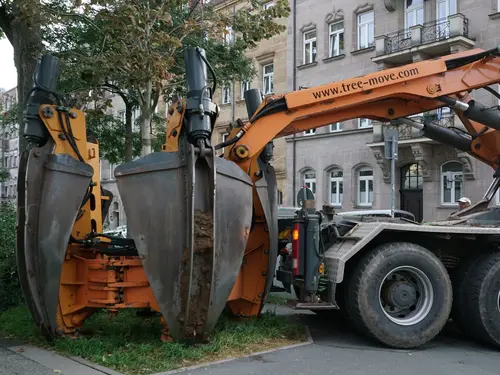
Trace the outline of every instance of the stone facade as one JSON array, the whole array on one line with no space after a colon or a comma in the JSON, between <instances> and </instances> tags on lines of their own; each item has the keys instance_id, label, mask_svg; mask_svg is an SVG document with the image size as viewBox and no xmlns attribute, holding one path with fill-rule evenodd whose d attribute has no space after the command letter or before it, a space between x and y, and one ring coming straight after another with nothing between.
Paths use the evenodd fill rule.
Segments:
<instances>
[{"instance_id":1,"label":"stone facade","mask_svg":"<svg viewBox=\"0 0 500 375\"><path fill-rule=\"evenodd\" d=\"M254 48L247 51L247 57L251 59L258 74L250 81L248 86L243 86L243 82L234 82L234 90L232 82L228 83L231 93L229 102L223 100L221 84L215 95L214 100L220 107L220 115L216 123L212 140L213 144L222 143L230 123L238 119L246 121L248 117L243 94L245 88L259 88L264 95L278 95L287 92L287 69L286 65L287 53L286 43L288 35L284 32L269 39L263 40ZM271 164L275 167L280 200L280 204L285 201L287 189L286 166L286 143L284 138L274 139L274 154ZM248 3L247 1L221 1L219 6L222 11L228 11L235 5L236 9L241 6ZM273 90L265 90L270 78L273 82ZM276 21L283 25L287 25L287 19ZM272 6L272 1L268 1L262 6Z\"/></svg>"},{"instance_id":2,"label":"stone facade","mask_svg":"<svg viewBox=\"0 0 500 375\"><path fill-rule=\"evenodd\" d=\"M298 0L288 22L288 91L319 85L363 75L380 70L472 48L488 49L499 45L500 13L496 1L482 0L474 2L470 0L414 0L408 9L405 1L386 0L382 1L356 2L341 0L335 2L304 0ZM298 191L304 185L314 187L318 207L325 203L333 204L339 212L357 209L391 209L391 185L390 162L383 158L386 124L354 118L341 124L328 124L311 132L286 137L287 151L288 190L286 204L293 205ZM422 137L416 132L400 128L399 154L395 176L396 186L395 207L413 211L419 219L427 220L445 217L457 209L456 200L465 195L474 202L481 198L492 179L493 169L464 153ZM437 125L463 127L459 120L447 110L425 113L433 118ZM484 89L473 93L474 97L488 105L498 105L498 101ZM330 49L330 34L335 35ZM315 50L315 58L311 59L311 50ZM338 193L342 187L343 197ZM498 203L498 194L493 204ZM335 38L344 42L337 43Z\"/></svg>"},{"instance_id":3,"label":"stone facade","mask_svg":"<svg viewBox=\"0 0 500 375\"><path fill-rule=\"evenodd\" d=\"M19 132L17 123L11 124L3 124L6 126L0 129L0 166L9 172L9 178L3 182L0 182L0 201L6 201L15 202L17 195L17 182L19 162ZM17 89L16 87L0 93L0 107L2 110L2 116L8 113L17 102Z\"/></svg>"}]
</instances>

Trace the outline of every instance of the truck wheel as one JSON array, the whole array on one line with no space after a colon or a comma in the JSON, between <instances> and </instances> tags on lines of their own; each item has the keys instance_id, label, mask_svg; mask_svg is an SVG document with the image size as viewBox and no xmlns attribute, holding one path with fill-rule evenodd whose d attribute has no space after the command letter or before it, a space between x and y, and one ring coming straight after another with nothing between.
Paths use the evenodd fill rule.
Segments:
<instances>
[{"instance_id":1,"label":"truck wheel","mask_svg":"<svg viewBox=\"0 0 500 375\"><path fill-rule=\"evenodd\" d=\"M398 242L380 245L364 256L353 271L347 286L347 310L354 327L365 335L393 348L416 348L433 339L444 327L450 314L452 303L452 285L446 269L436 256L426 249L413 243Z\"/></svg>"},{"instance_id":2,"label":"truck wheel","mask_svg":"<svg viewBox=\"0 0 500 375\"><path fill-rule=\"evenodd\" d=\"M474 272L476 265L489 256L489 252L485 254L475 254L462 260L457 268L451 273L451 278L453 289L453 301L452 305L451 318L458 329L466 336L471 339L478 339L477 332L471 325L470 322L469 311L470 297L468 294L469 279L471 272Z\"/></svg>"},{"instance_id":3,"label":"truck wheel","mask_svg":"<svg viewBox=\"0 0 500 375\"><path fill-rule=\"evenodd\" d=\"M495 346L500 348L500 253L495 253L489 255L474 266L468 275L463 281L464 288L462 296L463 300L461 307L461 314L469 328L466 332L474 332L474 337Z\"/></svg>"}]
</instances>

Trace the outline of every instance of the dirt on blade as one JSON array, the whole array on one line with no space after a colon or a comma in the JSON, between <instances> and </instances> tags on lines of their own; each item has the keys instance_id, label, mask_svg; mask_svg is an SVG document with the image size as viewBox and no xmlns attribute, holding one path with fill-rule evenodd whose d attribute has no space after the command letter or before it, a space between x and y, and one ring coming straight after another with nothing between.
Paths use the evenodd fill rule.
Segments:
<instances>
[{"instance_id":1,"label":"dirt on blade","mask_svg":"<svg viewBox=\"0 0 500 375\"><path fill-rule=\"evenodd\" d=\"M182 308L178 318L179 322L184 325L184 333L186 339L204 339L203 331L206 321L210 299L213 259L213 218L211 212L194 211L194 220L193 275L191 290L189 313L185 322L189 285L190 250L186 248L183 255L182 262L182 269L180 290L182 298L181 304Z\"/></svg>"}]
</instances>

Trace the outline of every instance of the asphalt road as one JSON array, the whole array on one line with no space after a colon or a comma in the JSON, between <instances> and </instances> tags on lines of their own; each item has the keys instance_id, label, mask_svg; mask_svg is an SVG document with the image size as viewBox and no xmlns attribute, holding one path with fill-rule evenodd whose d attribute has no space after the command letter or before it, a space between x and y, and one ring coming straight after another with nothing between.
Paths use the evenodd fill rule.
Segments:
<instances>
[{"instance_id":1,"label":"asphalt road","mask_svg":"<svg viewBox=\"0 0 500 375\"><path fill-rule=\"evenodd\" d=\"M46 367L19 354L17 354L2 347L0 347L0 375L54 375L54 371Z\"/></svg>"},{"instance_id":2,"label":"asphalt road","mask_svg":"<svg viewBox=\"0 0 500 375\"><path fill-rule=\"evenodd\" d=\"M468 341L450 324L439 336L425 347L417 350L393 350L382 347L355 334L346 326L311 314L299 315L299 319L309 326L314 344L293 348L196 369L180 372L179 375L243 375L252 374L293 375L326 374L359 375L500 375L500 351Z\"/></svg>"}]
</instances>

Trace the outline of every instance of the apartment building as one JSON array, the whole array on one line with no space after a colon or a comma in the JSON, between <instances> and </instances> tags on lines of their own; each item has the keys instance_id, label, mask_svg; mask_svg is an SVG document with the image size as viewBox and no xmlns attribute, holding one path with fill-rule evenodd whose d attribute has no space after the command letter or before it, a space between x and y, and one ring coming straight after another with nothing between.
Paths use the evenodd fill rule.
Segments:
<instances>
[{"instance_id":1,"label":"apartment building","mask_svg":"<svg viewBox=\"0 0 500 375\"><path fill-rule=\"evenodd\" d=\"M257 72L256 76L248 82L224 82L214 96L214 100L220 107L220 114L213 133L212 142L216 144L227 140L229 124L237 119L248 120L248 116L244 98L245 91L251 88L259 88L264 96L284 94L287 90L287 69L286 65L287 53L287 33L283 32L268 39L264 39L254 48L247 51L246 56L251 59ZM287 189L286 166L286 143L284 138L274 139L274 154L271 164L275 167L278 189L278 203L283 204L286 198ZM249 3L248 1L236 0L212 0L212 4L216 5L220 11L231 11ZM231 43L235 37L234 32L228 27L224 42ZM266 9L275 5L273 0L261 4ZM286 26L288 20L284 19L275 21Z\"/></svg>"},{"instance_id":2,"label":"apartment building","mask_svg":"<svg viewBox=\"0 0 500 375\"><path fill-rule=\"evenodd\" d=\"M340 0L334 2L305 0L297 0L292 6L292 14L289 18L288 53L288 89L293 90L332 82L406 64L473 48L489 49L500 44L500 4L495 0L391 0L363 2ZM310 187L315 194L318 208L325 203L332 204L339 211L363 209L389 209L391 202L391 183L390 162L384 159L384 139L390 126L366 119L359 118L341 123L328 124L318 129L287 137L287 160L288 180L287 204L294 205L297 192L304 185ZM396 207L413 212L419 221L445 217L457 209L457 200L462 196L468 196L473 202L480 199L491 181L493 170L464 153L421 136L419 132L407 127L398 127L399 140L399 155L396 167ZM420 122L425 115L436 125L463 127L459 119L446 108L413 116ZM499 101L483 89L472 94L487 105L497 106Z\"/></svg>"},{"instance_id":3,"label":"apartment building","mask_svg":"<svg viewBox=\"0 0 500 375\"><path fill-rule=\"evenodd\" d=\"M0 128L0 167L8 172L8 178L4 181L0 181L0 202L5 201L15 202L17 195L17 182L19 162L19 131L17 123L8 123L2 118L0 122L3 125ZM17 102L17 89L16 87L6 91L0 92L0 108L2 111L1 116L6 117Z\"/></svg>"}]
</instances>

